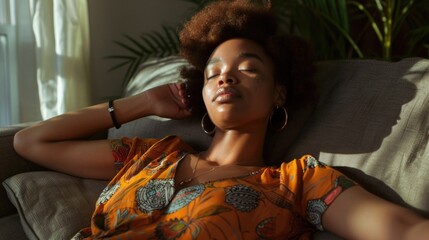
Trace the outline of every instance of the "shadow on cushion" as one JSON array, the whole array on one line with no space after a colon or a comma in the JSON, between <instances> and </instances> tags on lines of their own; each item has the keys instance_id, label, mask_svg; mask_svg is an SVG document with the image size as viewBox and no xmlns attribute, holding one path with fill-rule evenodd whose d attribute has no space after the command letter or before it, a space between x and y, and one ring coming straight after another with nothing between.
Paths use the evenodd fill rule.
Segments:
<instances>
[{"instance_id":1,"label":"shadow on cushion","mask_svg":"<svg viewBox=\"0 0 429 240\"><path fill-rule=\"evenodd\" d=\"M394 192L404 201L414 208L429 212L429 202L427 172L429 172L429 120L429 59L409 58L394 63L374 60L354 60L320 63L318 81L321 86L322 96L321 101L314 112L310 117L299 137L284 155L284 159L288 160L299 157L303 154L312 154L321 161L335 167L345 167L362 171L357 177L361 180L371 182L375 179Z\"/></svg>"}]
</instances>

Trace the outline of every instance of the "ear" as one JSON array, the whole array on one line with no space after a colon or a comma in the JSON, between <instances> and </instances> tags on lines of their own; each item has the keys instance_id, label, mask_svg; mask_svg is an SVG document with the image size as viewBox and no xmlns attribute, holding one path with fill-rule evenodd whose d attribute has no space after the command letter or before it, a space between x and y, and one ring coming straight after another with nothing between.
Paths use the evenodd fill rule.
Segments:
<instances>
[{"instance_id":1,"label":"ear","mask_svg":"<svg viewBox=\"0 0 429 240\"><path fill-rule=\"evenodd\" d=\"M282 85L276 85L275 90L274 99L274 103L278 106L283 106L286 100L286 99L287 94L286 87Z\"/></svg>"}]
</instances>

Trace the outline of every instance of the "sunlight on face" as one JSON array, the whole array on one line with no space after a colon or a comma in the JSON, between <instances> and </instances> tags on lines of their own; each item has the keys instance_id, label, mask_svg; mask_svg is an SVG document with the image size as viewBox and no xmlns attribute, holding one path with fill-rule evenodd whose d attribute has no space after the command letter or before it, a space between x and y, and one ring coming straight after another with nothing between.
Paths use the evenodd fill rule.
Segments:
<instances>
[{"instance_id":1,"label":"sunlight on face","mask_svg":"<svg viewBox=\"0 0 429 240\"><path fill-rule=\"evenodd\" d=\"M231 128L248 124L265 124L272 109L278 103L279 99L273 75L274 70L272 61L265 52L263 48L253 41L245 39L232 39L224 42L215 49L207 63L204 73L204 80L203 97L208 113L215 124L220 127Z\"/></svg>"}]
</instances>

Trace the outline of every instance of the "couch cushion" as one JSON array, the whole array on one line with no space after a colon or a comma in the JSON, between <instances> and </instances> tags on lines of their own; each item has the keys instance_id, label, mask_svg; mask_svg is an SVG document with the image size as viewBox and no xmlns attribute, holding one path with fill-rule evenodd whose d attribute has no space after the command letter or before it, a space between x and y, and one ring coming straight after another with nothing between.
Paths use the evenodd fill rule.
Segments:
<instances>
[{"instance_id":1,"label":"couch cushion","mask_svg":"<svg viewBox=\"0 0 429 240\"><path fill-rule=\"evenodd\" d=\"M184 59L178 56L171 56L163 58L157 58L147 61L140 65L136 73L127 85L124 91L123 96L129 96L134 95L148 89L168 83L182 81L180 74L180 69L183 67L190 66L188 62Z\"/></svg>"},{"instance_id":2,"label":"couch cushion","mask_svg":"<svg viewBox=\"0 0 429 240\"><path fill-rule=\"evenodd\" d=\"M322 161L336 167L348 175L358 180L371 191L376 194L396 202L429 212L429 181L427 177L429 170L429 59L410 58L394 63L372 60L354 60L319 63L318 83L323 86L321 90L321 101L314 113L309 120L300 136L284 155L285 160L291 159L304 154L312 154L316 156Z\"/></svg>"},{"instance_id":3,"label":"couch cushion","mask_svg":"<svg viewBox=\"0 0 429 240\"><path fill-rule=\"evenodd\" d=\"M19 214L22 226L26 234L29 239L69 239L78 231L82 228L90 226L90 219L95 206L96 201L103 188L107 185L106 181L91 180L78 178L56 172L46 171L22 173L6 179L3 184L11 201L17 209Z\"/></svg>"}]
</instances>

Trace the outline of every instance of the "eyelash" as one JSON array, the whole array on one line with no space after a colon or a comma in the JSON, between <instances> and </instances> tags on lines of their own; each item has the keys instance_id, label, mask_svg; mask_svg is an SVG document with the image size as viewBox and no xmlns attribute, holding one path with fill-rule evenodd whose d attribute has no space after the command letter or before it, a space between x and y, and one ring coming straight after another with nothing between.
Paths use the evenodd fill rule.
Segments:
<instances>
[{"instance_id":1,"label":"eyelash","mask_svg":"<svg viewBox=\"0 0 429 240\"><path fill-rule=\"evenodd\" d=\"M220 75L221 74L215 74L206 78L208 79L206 80L210 80Z\"/></svg>"},{"instance_id":2,"label":"eyelash","mask_svg":"<svg viewBox=\"0 0 429 240\"><path fill-rule=\"evenodd\" d=\"M256 72L256 69L239 69L239 71L252 72Z\"/></svg>"}]
</instances>

